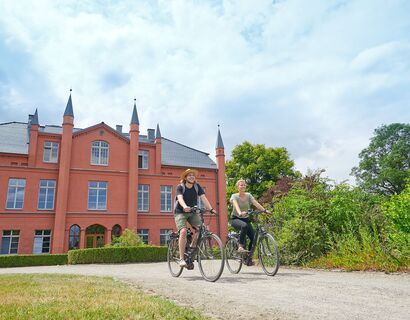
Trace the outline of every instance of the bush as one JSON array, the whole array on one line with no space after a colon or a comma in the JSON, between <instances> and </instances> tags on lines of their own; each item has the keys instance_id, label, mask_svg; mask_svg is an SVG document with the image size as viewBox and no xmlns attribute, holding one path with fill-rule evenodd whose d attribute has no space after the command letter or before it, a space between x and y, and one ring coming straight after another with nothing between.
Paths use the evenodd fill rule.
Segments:
<instances>
[{"instance_id":1,"label":"bush","mask_svg":"<svg viewBox=\"0 0 410 320\"><path fill-rule=\"evenodd\" d=\"M167 247L151 246L144 246L142 247L110 247L96 248L73 250L68 252L68 263L72 264L115 263L142 262L159 262L167 260Z\"/></svg>"},{"instance_id":2,"label":"bush","mask_svg":"<svg viewBox=\"0 0 410 320\"><path fill-rule=\"evenodd\" d=\"M67 254L39 254L35 255L14 255L0 256L0 268L15 267L37 266L52 265L62 265L67 264Z\"/></svg>"},{"instance_id":3,"label":"bush","mask_svg":"<svg viewBox=\"0 0 410 320\"><path fill-rule=\"evenodd\" d=\"M145 245L140 237L136 233L129 229L125 229L122 234L121 236L113 238L111 244L107 245L108 247L112 246L117 247L124 247L141 246L145 246Z\"/></svg>"}]
</instances>

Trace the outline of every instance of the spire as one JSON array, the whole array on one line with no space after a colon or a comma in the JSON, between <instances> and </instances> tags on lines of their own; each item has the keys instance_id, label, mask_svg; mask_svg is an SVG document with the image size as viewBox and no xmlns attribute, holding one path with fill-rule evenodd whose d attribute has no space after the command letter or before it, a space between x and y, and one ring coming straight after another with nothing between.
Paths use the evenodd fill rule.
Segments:
<instances>
[{"instance_id":1,"label":"spire","mask_svg":"<svg viewBox=\"0 0 410 320\"><path fill-rule=\"evenodd\" d=\"M131 124L135 124L139 125L139 121L138 116L136 105L136 100L134 97L134 105L132 117L131 122Z\"/></svg>"},{"instance_id":2,"label":"spire","mask_svg":"<svg viewBox=\"0 0 410 320\"><path fill-rule=\"evenodd\" d=\"M37 107L31 121L31 125L39 125L38 114Z\"/></svg>"},{"instance_id":3,"label":"spire","mask_svg":"<svg viewBox=\"0 0 410 320\"><path fill-rule=\"evenodd\" d=\"M224 146L220 132L219 126L220 127L218 123L218 133L217 137L216 148L224 148Z\"/></svg>"},{"instance_id":4,"label":"spire","mask_svg":"<svg viewBox=\"0 0 410 320\"><path fill-rule=\"evenodd\" d=\"M67 104L64 114L64 116L69 116L74 117L73 111L72 100L71 95L72 89L70 89L70 94Z\"/></svg>"},{"instance_id":5,"label":"spire","mask_svg":"<svg viewBox=\"0 0 410 320\"><path fill-rule=\"evenodd\" d=\"M159 122L157 125L156 132L156 139L161 139L161 134L159 126Z\"/></svg>"}]
</instances>

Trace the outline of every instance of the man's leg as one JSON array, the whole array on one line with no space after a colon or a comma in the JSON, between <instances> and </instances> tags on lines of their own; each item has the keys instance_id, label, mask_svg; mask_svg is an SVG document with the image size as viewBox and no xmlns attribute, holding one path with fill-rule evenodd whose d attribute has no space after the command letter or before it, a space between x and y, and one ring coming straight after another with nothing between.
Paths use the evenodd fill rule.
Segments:
<instances>
[{"instance_id":1,"label":"man's leg","mask_svg":"<svg viewBox=\"0 0 410 320\"><path fill-rule=\"evenodd\" d=\"M185 248L187 233L186 222L186 218L185 214L176 214L175 217L175 221L179 234L179 240L178 244L179 246L180 260L179 264L181 267L185 267L186 263L184 259Z\"/></svg>"}]
</instances>

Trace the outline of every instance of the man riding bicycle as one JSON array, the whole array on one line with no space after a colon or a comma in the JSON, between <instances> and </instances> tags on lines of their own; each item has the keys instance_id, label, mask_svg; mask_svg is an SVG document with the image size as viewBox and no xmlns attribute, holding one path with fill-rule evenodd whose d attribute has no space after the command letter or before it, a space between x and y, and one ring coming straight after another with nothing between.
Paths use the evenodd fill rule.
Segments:
<instances>
[{"instance_id":1,"label":"man riding bicycle","mask_svg":"<svg viewBox=\"0 0 410 320\"><path fill-rule=\"evenodd\" d=\"M209 202L202 187L196 182L196 178L198 175L198 171L194 169L186 169L181 176L181 183L177 186L176 191L175 219L176 227L179 233L179 252L180 254L179 267L186 267L187 265L184 259L185 248L187 235L187 222L191 225L194 230L194 234L192 238L191 247L195 250L197 237L197 231L202 223L198 213L191 213L191 208L198 205L198 199L199 197L206 209L215 214L216 212L212 207Z\"/></svg>"}]
</instances>

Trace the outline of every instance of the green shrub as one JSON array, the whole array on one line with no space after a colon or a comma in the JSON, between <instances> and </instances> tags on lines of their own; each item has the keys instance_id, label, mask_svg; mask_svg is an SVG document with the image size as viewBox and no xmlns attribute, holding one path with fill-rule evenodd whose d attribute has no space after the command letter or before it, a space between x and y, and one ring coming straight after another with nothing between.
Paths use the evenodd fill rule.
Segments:
<instances>
[{"instance_id":1,"label":"green shrub","mask_svg":"<svg viewBox=\"0 0 410 320\"><path fill-rule=\"evenodd\" d=\"M67 264L67 254L36 254L32 255L12 255L0 256L0 268L15 267L35 266L54 265L62 265Z\"/></svg>"},{"instance_id":2,"label":"green shrub","mask_svg":"<svg viewBox=\"0 0 410 320\"><path fill-rule=\"evenodd\" d=\"M120 237L113 237L111 244L107 245L108 247L112 246L117 247L124 247L141 246L145 246L145 245L142 240L138 235L138 234L133 231L129 229L125 229Z\"/></svg>"},{"instance_id":3,"label":"green shrub","mask_svg":"<svg viewBox=\"0 0 410 320\"><path fill-rule=\"evenodd\" d=\"M159 262L167 260L167 247L151 246L145 246L141 247L110 247L96 248L73 250L68 252L68 264L82 264L105 263L117 263L140 262Z\"/></svg>"}]
</instances>

